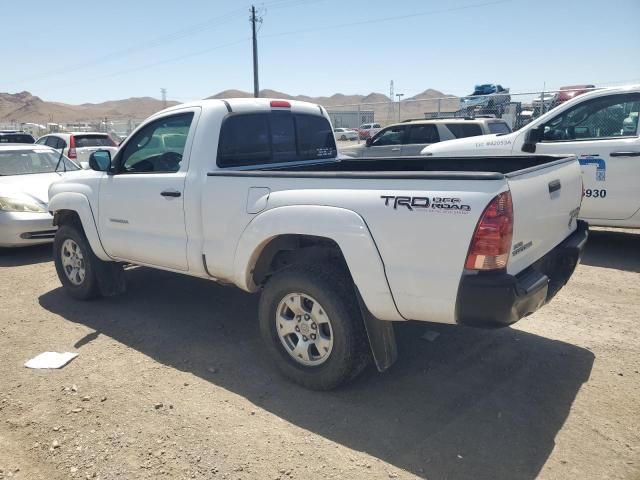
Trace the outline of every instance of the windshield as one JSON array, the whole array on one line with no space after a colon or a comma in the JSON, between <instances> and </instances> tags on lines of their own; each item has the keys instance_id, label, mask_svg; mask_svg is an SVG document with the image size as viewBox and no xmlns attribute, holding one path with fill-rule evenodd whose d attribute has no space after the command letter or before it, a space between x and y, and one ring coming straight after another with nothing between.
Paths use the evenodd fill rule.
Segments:
<instances>
[{"instance_id":1,"label":"windshield","mask_svg":"<svg viewBox=\"0 0 640 480\"><path fill-rule=\"evenodd\" d=\"M0 151L0 176L6 176L49 173L55 172L61 155L55 152L27 150L11 150L9 151ZM80 168L63 155L57 170L60 171L78 170Z\"/></svg>"},{"instance_id":2,"label":"windshield","mask_svg":"<svg viewBox=\"0 0 640 480\"><path fill-rule=\"evenodd\" d=\"M74 135L74 139L76 148L94 147L116 146L115 142L107 135Z\"/></svg>"},{"instance_id":3,"label":"windshield","mask_svg":"<svg viewBox=\"0 0 640 480\"><path fill-rule=\"evenodd\" d=\"M0 134L0 143L22 143L31 144L36 143L34 139L31 135L22 133L11 133L7 134Z\"/></svg>"}]
</instances>

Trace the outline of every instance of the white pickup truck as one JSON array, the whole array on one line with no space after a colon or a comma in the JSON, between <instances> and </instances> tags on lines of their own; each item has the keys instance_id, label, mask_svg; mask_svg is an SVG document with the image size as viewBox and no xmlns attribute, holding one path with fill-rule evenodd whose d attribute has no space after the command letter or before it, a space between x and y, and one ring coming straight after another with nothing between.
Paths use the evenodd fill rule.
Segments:
<instances>
[{"instance_id":1,"label":"white pickup truck","mask_svg":"<svg viewBox=\"0 0 640 480\"><path fill-rule=\"evenodd\" d=\"M519 130L510 134L487 135L443 142L428 146L421 151L421 155L438 156L508 155L529 154L577 155L582 169L585 192L580 218L586 220L590 225L635 228L640 228L640 135L638 121L640 109L640 86L628 86L595 90L576 97L558 106Z\"/></svg>"},{"instance_id":2,"label":"white pickup truck","mask_svg":"<svg viewBox=\"0 0 640 480\"><path fill-rule=\"evenodd\" d=\"M173 107L152 116L130 135L112 159L108 151L93 152L88 169L50 186L48 206L58 228L54 244L55 265L61 282L71 297L86 299L123 293L125 286L122 264L136 264L200 277L261 294L259 317L261 334L277 365L291 379L314 390L334 388L357 375L372 357L381 371L389 367L397 356L392 321L416 320L469 325L508 325L540 308L566 283L578 262L587 237L586 224L577 220L582 194L579 165L574 157L531 156L514 158L456 159L403 158L338 160L333 132L325 108L304 102L262 99L207 100ZM171 143L157 140L171 135Z\"/></svg>"}]
</instances>

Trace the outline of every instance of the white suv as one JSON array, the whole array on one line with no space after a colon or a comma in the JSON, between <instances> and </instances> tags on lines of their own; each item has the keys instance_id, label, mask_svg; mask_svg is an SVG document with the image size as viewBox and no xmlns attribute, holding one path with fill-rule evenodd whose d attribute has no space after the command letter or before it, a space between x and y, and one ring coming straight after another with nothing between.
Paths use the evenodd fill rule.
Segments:
<instances>
[{"instance_id":1,"label":"white suv","mask_svg":"<svg viewBox=\"0 0 640 480\"><path fill-rule=\"evenodd\" d=\"M381 127L380 123L367 123L361 125L358 130L359 135L359 139L364 140L373 136L380 131Z\"/></svg>"},{"instance_id":2,"label":"white suv","mask_svg":"<svg viewBox=\"0 0 640 480\"><path fill-rule=\"evenodd\" d=\"M117 150L117 145L107 133L93 132L71 132L67 133L52 133L39 138L35 143L49 146L64 154L77 163L84 169L89 169L89 157L92 152L99 150L109 150L113 156Z\"/></svg>"}]
</instances>

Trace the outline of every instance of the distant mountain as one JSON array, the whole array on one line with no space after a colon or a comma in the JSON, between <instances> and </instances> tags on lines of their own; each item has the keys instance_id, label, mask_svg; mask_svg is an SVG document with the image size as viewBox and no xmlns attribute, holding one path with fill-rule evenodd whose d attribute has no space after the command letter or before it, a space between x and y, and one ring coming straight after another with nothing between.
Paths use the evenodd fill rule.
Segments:
<instances>
[{"instance_id":1,"label":"distant mountain","mask_svg":"<svg viewBox=\"0 0 640 480\"><path fill-rule=\"evenodd\" d=\"M164 108L163 101L149 97L139 97L93 104L87 103L80 105L72 105L63 103L46 101L25 91L13 94L7 93L0 93L0 122L24 122L43 123L52 122L56 123L94 121L106 117L111 120L134 118L135 119L142 119ZM168 101L167 106L175 105L179 102Z\"/></svg>"},{"instance_id":2,"label":"distant mountain","mask_svg":"<svg viewBox=\"0 0 640 480\"><path fill-rule=\"evenodd\" d=\"M49 122L59 123L93 121L100 120L106 117L110 120L143 119L162 109L164 105L161 100L149 97L137 97L99 103L88 103L77 105L46 101L26 91L18 93L0 93L0 122L30 122L43 124ZM304 95L293 95L269 89L260 91L260 97L280 98L306 101L320 104L330 110L357 110L359 105L361 111L374 111L376 121L387 123L397 121L398 109L397 101L392 104L389 97L381 93L372 92L367 95L347 95L339 93L330 96L312 97ZM458 98L432 89L428 89L414 97L404 98L401 103L401 118L423 118L425 112L438 111L438 102L442 112L457 110ZM230 98L251 98L253 93L233 89L220 92L207 98L221 99ZM167 106L172 106L179 103L174 101L167 101Z\"/></svg>"}]
</instances>

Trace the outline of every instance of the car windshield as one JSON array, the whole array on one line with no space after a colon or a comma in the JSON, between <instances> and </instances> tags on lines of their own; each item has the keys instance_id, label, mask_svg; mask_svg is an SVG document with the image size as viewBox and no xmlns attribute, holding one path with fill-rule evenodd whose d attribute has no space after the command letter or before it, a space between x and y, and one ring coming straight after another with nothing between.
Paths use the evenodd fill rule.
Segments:
<instances>
[{"instance_id":1,"label":"car windshield","mask_svg":"<svg viewBox=\"0 0 640 480\"><path fill-rule=\"evenodd\" d=\"M30 150L9 150L7 151L0 151L0 176L6 176L49 173L56 172L56 166L58 166L58 171L78 170L80 168L63 155L61 159L59 154L55 152ZM60 159L60 165L57 164Z\"/></svg>"},{"instance_id":2,"label":"car windshield","mask_svg":"<svg viewBox=\"0 0 640 480\"><path fill-rule=\"evenodd\" d=\"M115 142L107 135L97 135L74 135L75 146L78 148L89 147L95 147L116 146Z\"/></svg>"},{"instance_id":3,"label":"car windshield","mask_svg":"<svg viewBox=\"0 0 640 480\"><path fill-rule=\"evenodd\" d=\"M36 143L34 139L31 135L22 133L8 133L6 134L0 134L0 143L22 143L31 144Z\"/></svg>"}]
</instances>

